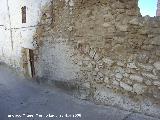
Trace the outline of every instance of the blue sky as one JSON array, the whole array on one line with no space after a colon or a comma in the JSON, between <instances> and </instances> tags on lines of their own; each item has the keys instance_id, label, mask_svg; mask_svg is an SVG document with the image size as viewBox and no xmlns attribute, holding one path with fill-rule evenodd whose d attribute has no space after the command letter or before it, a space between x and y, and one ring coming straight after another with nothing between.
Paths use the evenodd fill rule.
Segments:
<instances>
[{"instance_id":1,"label":"blue sky","mask_svg":"<svg viewBox=\"0 0 160 120\"><path fill-rule=\"evenodd\" d=\"M139 0L139 6L142 16L148 15L152 17L155 16L156 16L157 2L159 0Z\"/></svg>"}]
</instances>

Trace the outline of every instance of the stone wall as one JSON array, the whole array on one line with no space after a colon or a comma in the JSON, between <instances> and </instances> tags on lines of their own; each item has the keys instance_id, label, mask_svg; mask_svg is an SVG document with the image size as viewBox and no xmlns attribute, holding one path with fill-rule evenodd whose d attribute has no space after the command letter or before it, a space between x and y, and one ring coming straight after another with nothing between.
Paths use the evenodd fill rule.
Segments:
<instances>
[{"instance_id":1,"label":"stone wall","mask_svg":"<svg viewBox=\"0 0 160 120\"><path fill-rule=\"evenodd\" d=\"M35 39L38 43L38 47L35 51L35 65L37 77L42 77L51 81L57 80L60 81L68 81L76 82L81 86L87 88L89 91L82 91L82 95L81 98L88 98L99 103L117 106L129 110L141 112L152 115L160 116L160 61L160 18L151 18L148 16L142 18L139 11L137 0L62 0L54 0L52 4L44 11L44 15L41 19L41 23L48 23L47 15L52 18L52 24L49 26L42 26L37 28L37 32L35 34Z\"/></svg>"}]
</instances>

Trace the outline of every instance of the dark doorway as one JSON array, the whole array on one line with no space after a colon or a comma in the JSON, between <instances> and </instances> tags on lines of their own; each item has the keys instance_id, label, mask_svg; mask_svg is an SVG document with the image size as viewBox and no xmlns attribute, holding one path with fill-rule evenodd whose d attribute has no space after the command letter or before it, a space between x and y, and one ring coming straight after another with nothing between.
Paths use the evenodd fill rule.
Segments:
<instances>
[{"instance_id":1,"label":"dark doorway","mask_svg":"<svg viewBox=\"0 0 160 120\"><path fill-rule=\"evenodd\" d=\"M29 49L29 54L30 60L31 72L33 78L35 76L35 72L34 61L34 55L33 50Z\"/></svg>"},{"instance_id":2,"label":"dark doorway","mask_svg":"<svg viewBox=\"0 0 160 120\"><path fill-rule=\"evenodd\" d=\"M25 75L30 77L34 77L35 75L34 59L34 55L33 50L29 49L23 48L22 52L23 56L22 55L23 61L23 67L24 71L23 69Z\"/></svg>"}]
</instances>

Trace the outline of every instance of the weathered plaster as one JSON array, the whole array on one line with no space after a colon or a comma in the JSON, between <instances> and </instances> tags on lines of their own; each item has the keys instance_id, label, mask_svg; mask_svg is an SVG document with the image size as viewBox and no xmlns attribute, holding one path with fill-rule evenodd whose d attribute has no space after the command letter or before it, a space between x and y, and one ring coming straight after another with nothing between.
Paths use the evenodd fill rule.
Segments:
<instances>
[{"instance_id":1,"label":"weathered plaster","mask_svg":"<svg viewBox=\"0 0 160 120\"><path fill-rule=\"evenodd\" d=\"M36 45L37 44L33 42L33 36L36 30L37 26L42 25L40 24L39 24L42 13L41 12L43 9L43 7L45 4L50 2L50 0L26 0L28 1L23 0L19 1L20 0L2 0L1 3L2 3L0 6L0 38L0 60L1 62L5 62L17 68L22 69L21 66L21 64L23 64L21 60L22 54L21 52L23 48L34 49L35 49ZM22 17L21 8L24 6L28 7L27 8L27 21L26 23L22 23Z\"/></svg>"}]
</instances>

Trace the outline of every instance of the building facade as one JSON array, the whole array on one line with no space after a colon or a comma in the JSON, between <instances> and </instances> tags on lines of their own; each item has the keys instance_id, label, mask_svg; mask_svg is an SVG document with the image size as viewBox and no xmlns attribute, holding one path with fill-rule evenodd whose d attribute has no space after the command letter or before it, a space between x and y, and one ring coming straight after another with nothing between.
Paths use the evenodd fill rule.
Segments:
<instances>
[{"instance_id":1,"label":"building facade","mask_svg":"<svg viewBox=\"0 0 160 120\"><path fill-rule=\"evenodd\" d=\"M6 63L22 70L23 70L22 59L22 53L23 49L35 49L36 45L33 41L33 35L35 31L37 26L41 24L39 24L42 8L43 10L43 6L48 2L51 2L48 0L22 0L1 0L0 11L0 57L0 61L2 61Z\"/></svg>"},{"instance_id":2,"label":"building facade","mask_svg":"<svg viewBox=\"0 0 160 120\"><path fill-rule=\"evenodd\" d=\"M0 60L5 62L21 70L26 74L32 77L34 76L49 84L55 83L63 84L63 88L70 86L72 91L77 90L75 93L78 98L90 100L103 104L117 106L124 109L132 111L136 111L156 116L160 118L160 36L160 21L158 17L151 18L147 16L141 17L138 6L138 0L54 0L50 1L42 0L3 0L4 4L0 6L0 15L2 16L0 22L0 43Z\"/></svg>"}]
</instances>

